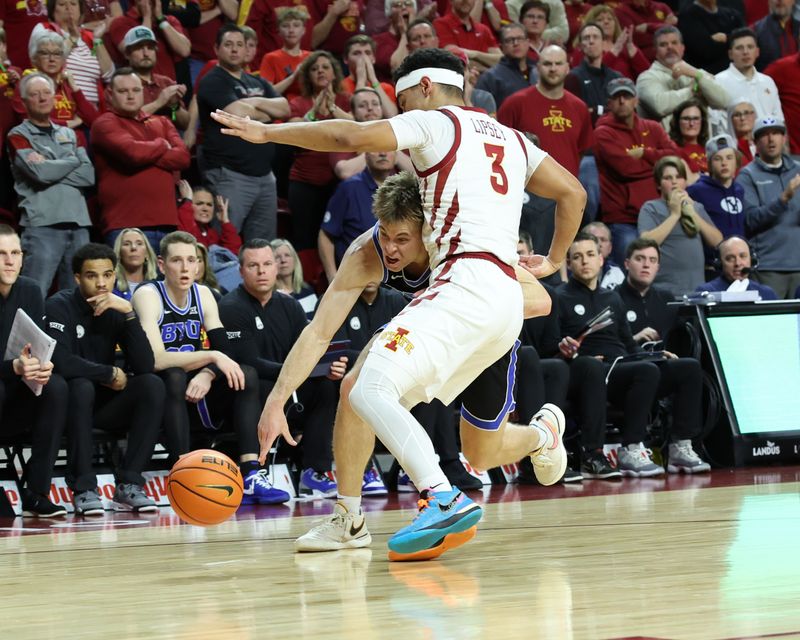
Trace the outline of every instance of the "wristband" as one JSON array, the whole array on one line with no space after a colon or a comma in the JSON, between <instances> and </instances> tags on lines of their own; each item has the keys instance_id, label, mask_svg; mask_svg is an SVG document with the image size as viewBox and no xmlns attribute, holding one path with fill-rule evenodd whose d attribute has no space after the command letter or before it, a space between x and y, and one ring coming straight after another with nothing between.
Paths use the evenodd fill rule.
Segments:
<instances>
[{"instance_id":1,"label":"wristband","mask_svg":"<svg viewBox=\"0 0 800 640\"><path fill-rule=\"evenodd\" d=\"M305 114L304 119L311 122L316 121L316 116L312 109Z\"/></svg>"},{"instance_id":2,"label":"wristband","mask_svg":"<svg viewBox=\"0 0 800 640\"><path fill-rule=\"evenodd\" d=\"M158 21L158 27L162 30L171 25L167 19L166 16L162 16Z\"/></svg>"},{"instance_id":3,"label":"wristband","mask_svg":"<svg viewBox=\"0 0 800 640\"><path fill-rule=\"evenodd\" d=\"M380 88L380 84L379 82L375 82L371 84L371 88L377 90Z\"/></svg>"},{"instance_id":4,"label":"wristband","mask_svg":"<svg viewBox=\"0 0 800 640\"><path fill-rule=\"evenodd\" d=\"M128 321L137 319L137 316L135 311L131 310L124 315L125 320Z\"/></svg>"},{"instance_id":5,"label":"wristband","mask_svg":"<svg viewBox=\"0 0 800 640\"><path fill-rule=\"evenodd\" d=\"M484 9L487 10L493 8L494 8L494 4L491 2L485 2L484 5Z\"/></svg>"}]
</instances>

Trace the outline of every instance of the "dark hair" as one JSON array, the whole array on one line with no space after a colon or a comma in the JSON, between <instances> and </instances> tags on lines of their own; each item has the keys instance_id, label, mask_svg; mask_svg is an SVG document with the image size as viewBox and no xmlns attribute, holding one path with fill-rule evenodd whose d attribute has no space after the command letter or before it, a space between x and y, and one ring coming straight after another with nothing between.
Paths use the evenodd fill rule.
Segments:
<instances>
[{"instance_id":1,"label":"dark hair","mask_svg":"<svg viewBox=\"0 0 800 640\"><path fill-rule=\"evenodd\" d=\"M81 273L84 262L94 260L109 260L112 264L112 269L115 269L117 264L117 257L112 248L107 245L98 243L90 242L79 248L74 254L72 260L72 269L74 274L79 274Z\"/></svg>"},{"instance_id":2,"label":"dark hair","mask_svg":"<svg viewBox=\"0 0 800 640\"><path fill-rule=\"evenodd\" d=\"M509 22L503 24L500 28L499 34L501 43L505 40L508 31L513 30L520 30L527 36L525 28L521 23L517 22Z\"/></svg>"},{"instance_id":3,"label":"dark hair","mask_svg":"<svg viewBox=\"0 0 800 640\"><path fill-rule=\"evenodd\" d=\"M356 45L365 44L369 45L373 54L376 54L376 44L373 38L364 34L358 34L350 37L345 43L343 57L346 59L352 47Z\"/></svg>"},{"instance_id":4,"label":"dark hair","mask_svg":"<svg viewBox=\"0 0 800 640\"><path fill-rule=\"evenodd\" d=\"M354 90L350 98L350 102L351 112L354 112L355 108L355 99L358 94L367 92L372 94L380 99L380 95L377 90L370 87L362 87Z\"/></svg>"},{"instance_id":5,"label":"dark hair","mask_svg":"<svg viewBox=\"0 0 800 640\"><path fill-rule=\"evenodd\" d=\"M19 235L15 229L9 225L2 223L0 226L0 236Z\"/></svg>"},{"instance_id":6,"label":"dark hair","mask_svg":"<svg viewBox=\"0 0 800 640\"><path fill-rule=\"evenodd\" d=\"M601 38L605 39L605 35L601 26L596 22L591 21L583 24L580 28L577 35L577 39L579 40L583 32L586 28L591 27L595 28L599 30L601 34Z\"/></svg>"},{"instance_id":7,"label":"dark hair","mask_svg":"<svg viewBox=\"0 0 800 640\"><path fill-rule=\"evenodd\" d=\"M758 47L758 42L756 34L753 30L748 27L741 27L733 30L729 35L727 40L728 50L732 49L736 40L739 39L749 37L753 39Z\"/></svg>"},{"instance_id":8,"label":"dark hair","mask_svg":"<svg viewBox=\"0 0 800 640\"><path fill-rule=\"evenodd\" d=\"M551 10L549 5L541 0L528 0L522 4L519 13L520 22L523 19L525 14L532 8L537 8L541 10L545 13L546 20L549 24Z\"/></svg>"},{"instance_id":9,"label":"dark hair","mask_svg":"<svg viewBox=\"0 0 800 640\"><path fill-rule=\"evenodd\" d=\"M677 34L681 43L683 43L683 38L682 34L678 28L672 25L668 25L659 28L655 32L653 36L653 42L654 46L657 44L658 40L661 36L668 35L673 33Z\"/></svg>"},{"instance_id":10,"label":"dark hair","mask_svg":"<svg viewBox=\"0 0 800 640\"><path fill-rule=\"evenodd\" d=\"M225 35L228 33L233 32L240 33L246 41L246 36L242 28L233 23L225 23L218 31L216 36L215 43L218 48L221 45Z\"/></svg>"},{"instance_id":11,"label":"dark hair","mask_svg":"<svg viewBox=\"0 0 800 640\"><path fill-rule=\"evenodd\" d=\"M465 73L465 66L461 59L445 49L417 49L404 59L393 75L394 84L401 78L418 69L430 67L446 69L462 75ZM463 90L451 85L438 85L446 91L457 97L463 97Z\"/></svg>"},{"instance_id":12,"label":"dark hair","mask_svg":"<svg viewBox=\"0 0 800 640\"><path fill-rule=\"evenodd\" d=\"M576 235L571 244L574 244L578 242L590 241L599 249L599 243L596 237L588 232L580 231Z\"/></svg>"},{"instance_id":13,"label":"dark hair","mask_svg":"<svg viewBox=\"0 0 800 640\"><path fill-rule=\"evenodd\" d=\"M659 245L655 240L646 238L639 237L628 243L626 250L626 259L630 259L634 252L646 249L647 248L654 248L657 252L660 261L661 254Z\"/></svg>"},{"instance_id":14,"label":"dark hair","mask_svg":"<svg viewBox=\"0 0 800 640\"><path fill-rule=\"evenodd\" d=\"M57 0L47 0L46 5L48 18L52 21L54 21L54 12ZM84 14L85 8L85 4L84 0L79 0L79 18Z\"/></svg>"},{"instance_id":15,"label":"dark hair","mask_svg":"<svg viewBox=\"0 0 800 640\"><path fill-rule=\"evenodd\" d=\"M124 76L134 76L138 77L133 68L129 66L124 66L116 69L113 73L109 81L109 88L113 89L116 78Z\"/></svg>"},{"instance_id":16,"label":"dark hair","mask_svg":"<svg viewBox=\"0 0 800 640\"><path fill-rule=\"evenodd\" d=\"M248 250L253 250L265 248L270 248L272 249L270 241L262 238L253 238L246 241L242 244L238 253L238 260L241 267L243 264L244 251Z\"/></svg>"},{"instance_id":17,"label":"dark hair","mask_svg":"<svg viewBox=\"0 0 800 640\"><path fill-rule=\"evenodd\" d=\"M680 129L680 116L683 111L691 107L695 107L699 109L701 114L701 127L697 142L699 145L704 146L708 140L709 136L708 115L707 107L703 101L695 97L686 100L677 106L673 112L670 124L669 136L677 145L681 147L685 144Z\"/></svg>"},{"instance_id":18,"label":"dark hair","mask_svg":"<svg viewBox=\"0 0 800 640\"><path fill-rule=\"evenodd\" d=\"M310 77L310 68L321 58L326 58L331 64L334 74L334 79L332 85L334 93L339 94L341 89L341 83L343 79L343 73L341 65L337 59L330 53L324 50L315 50L302 62L297 71L302 95L306 97L314 97L314 91Z\"/></svg>"},{"instance_id":19,"label":"dark hair","mask_svg":"<svg viewBox=\"0 0 800 640\"><path fill-rule=\"evenodd\" d=\"M425 18L419 17L410 22L406 30L406 32L410 31L411 29L421 25L426 25L430 27L432 32L435 37L437 34L436 30L432 22Z\"/></svg>"}]
</instances>

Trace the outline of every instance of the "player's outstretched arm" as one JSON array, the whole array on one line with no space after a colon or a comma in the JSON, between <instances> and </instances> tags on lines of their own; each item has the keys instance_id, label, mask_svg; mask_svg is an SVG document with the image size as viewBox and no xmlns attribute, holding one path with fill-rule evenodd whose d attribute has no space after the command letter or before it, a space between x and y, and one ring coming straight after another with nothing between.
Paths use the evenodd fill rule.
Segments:
<instances>
[{"instance_id":1,"label":"player's outstretched arm","mask_svg":"<svg viewBox=\"0 0 800 640\"><path fill-rule=\"evenodd\" d=\"M382 269L371 264L378 259L371 260L364 254L363 243L359 243L370 231L354 242L345 255L333 281L323 296L312 320L305 328L296 341L286 359L274 387L267 399L259 421L258 430L260 449L259 460L264 464L270 449L278 436L283 436L291 445L296 444L290 435L284 412L284 407L290 396L305 380L327 349L333 336L343 323L361 293L368 283L382 277Z\"/></svg>"},{"instance_id":2,"label":"player's outstretched arm","mask_svg":"<svg viewBox=\"0 0 800 640\"><path fill-rule=\"evenodd\" d=\"M359 123L341 119L313 122L298 122L275 124L264 124L248 118L218 110L211 113L212 117L223 126L221 130L223 134L239 137L252 143L264 143L271 142L291 145L322 152L341 151L368 152L391 151L397 150L397 140L390 124L385 120Z\"/></svg>"},{"instance_id":3,"label":"player's outstretched arm","mask_svg":"<svg viewBox=\"0 0 800 640\"><path fill-rule=\"evenodd\" d=\"M540 279L558 271L563 262L570 245L578 231L582 218L587 198L586 192L578 179L557 162L548 156L539 164L527 184L526 189L542 197L556 200L556 210L555 229L549 252L545 259L537 263L528 263L528 270Z\"/></svg>"}]
</instances>

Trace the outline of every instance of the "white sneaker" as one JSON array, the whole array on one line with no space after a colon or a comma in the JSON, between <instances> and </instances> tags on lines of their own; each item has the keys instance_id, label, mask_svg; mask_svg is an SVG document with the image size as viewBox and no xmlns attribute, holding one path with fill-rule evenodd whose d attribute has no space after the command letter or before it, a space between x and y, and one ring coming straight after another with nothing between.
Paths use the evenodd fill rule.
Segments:
<instances>
[{"instance_id":1,"label":"white sneaker","mask_svg":"<svg viewBox=\"0 0 800 640\"><path fill-rule=\"evenodd\" d=\"M565 428L565 417L560 408L553 404L547 403L532 417L531 424L547 434L547 441L541 446L529 454L532 462L535 475L539 483L545 486L553 485L564 476L567 466L567 453L563 443L563 435Z\"/></svg>"},{"instance_id":2,"label":"white sneaker","mask_svg":"<svg viewBox=\"0 0 800 640\"><path fill-rule=\"evenodd\" d=\"M707 462L703 461L693 449L691 440L686 439L670 443L668 449L668 462L667 471L670 473L701 473L710 471L710 466Z\"/></svg>"},{"instance_id":3,"label":"white sneaker","mask_svg":"<svg viewBox=\"0 0 800 640\"><path fill-rule=\"evenodd\" d=\"M296 540L294 546L296 552L308 552L331 551L365 547L371 544L371 536L367 528L366 521L363 514L352 514L338 501L334 507L334 513L327 519L316 525L308 532Z\"/></svg>"},{"instance_id":4,"label":"white sneaker","mask_svg":"<svg viewBox=\"0 0 800 640\"><path fill-rule=\"evenodd\" d=\"M653 462L652 457L652 451L644 447L643 443L637 443L626 446L621 446L618 450L618 467L623 476L640 477L650 477L664 474L664 468Z\"/></svg>"}]
</instances>

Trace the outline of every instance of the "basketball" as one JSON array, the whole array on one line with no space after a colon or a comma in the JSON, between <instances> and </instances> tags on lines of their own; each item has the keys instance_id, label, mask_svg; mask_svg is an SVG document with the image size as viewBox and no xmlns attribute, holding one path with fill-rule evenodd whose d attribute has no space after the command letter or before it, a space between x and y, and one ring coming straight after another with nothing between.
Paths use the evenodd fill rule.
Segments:
<instances>
[{"instance_id":1,"label":"basketball","mask_svg":"<svg viewBox=\"0 0 800 640\"><path fill-rule=\"evenodd\" d=\"M167 493L170 504L178 516L186 523L198 526L209 526L218 524L229 518L239 507L243 494L243 482L239 467L228 456L213 450L204 449L191 452L181 457L172 468L168 477Z\"/></svg>"}]
</instances>

